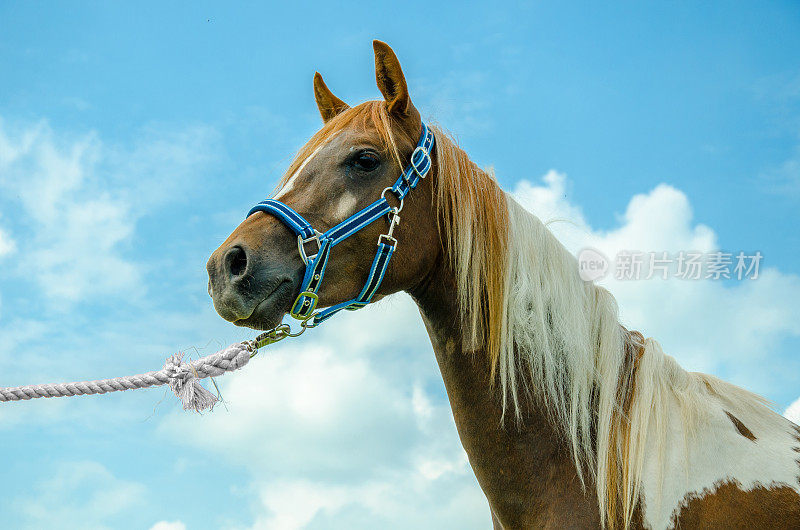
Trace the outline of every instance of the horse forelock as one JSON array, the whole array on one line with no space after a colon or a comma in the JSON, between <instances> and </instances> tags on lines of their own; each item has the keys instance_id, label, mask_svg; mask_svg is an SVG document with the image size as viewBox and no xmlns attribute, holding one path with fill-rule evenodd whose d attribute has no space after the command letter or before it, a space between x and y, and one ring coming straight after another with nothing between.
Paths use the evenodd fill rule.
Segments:
<instances>
[{"instance_id":1,"label":"horse forelock","mask_svg":"<svg viewBox=\"0 0 800 530\"><path fill-rule=\"evenodd\" d=\"M304 164L322 147L336 136L347 129L361 132L374 131L380 144L388 151L401 167L405 165L401 161L396 134L404 134L392 127L392 120L387 111L385 101L374 100L365 102L341 112L324 124L298 151L283 176L278 182L276 189L276 193L280 191L292 177L302 170Z\"/></svg>"}]
</instances>

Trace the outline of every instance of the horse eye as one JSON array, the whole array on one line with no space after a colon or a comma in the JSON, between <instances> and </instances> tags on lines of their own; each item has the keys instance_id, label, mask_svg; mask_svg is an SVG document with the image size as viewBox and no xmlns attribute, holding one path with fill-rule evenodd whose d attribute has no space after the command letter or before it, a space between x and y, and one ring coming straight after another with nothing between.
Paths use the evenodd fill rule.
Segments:
<instances>
[{"instance_id":1,"label":"horse eye","mask_svg":"<svg viewBox=\"0 0 800 530\"><path fill-rule=\"evenodd\" d=\"M364 152L357 155L353 161L353 165L359 169L365 171L372 171L377 168L380 163L380 161L377 156L372 153Z\"/></svg>"}]
</instances>

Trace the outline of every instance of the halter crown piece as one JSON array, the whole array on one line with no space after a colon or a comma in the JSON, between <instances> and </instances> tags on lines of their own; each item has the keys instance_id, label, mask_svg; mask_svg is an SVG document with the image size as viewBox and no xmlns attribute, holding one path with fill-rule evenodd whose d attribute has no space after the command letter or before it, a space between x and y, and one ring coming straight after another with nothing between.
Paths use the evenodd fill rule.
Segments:
<instances>
[{"instance_id":1,"label":"halter crown piece","mask_svg":"<svg viewBox=\"0 0 800 530\"><path fill-rule=\"evenodd\" d=\"M308 221L290 207L275 199L267 199L259 203L248 212L247 218L257 212L263 212L275 216L297 235L299 255L307 265L299 294L292 306L290 313L292 317L302 321L300 332L293 334L287 324L283 324L272 330L266 332L256 338L256 343L271 343L286 337L299 335L307 328L314 327L343 309L357 310L370 303L382 281L398 242L393 236L393 230L400 220L399 213L402 209L404 197L427 175L432 165L430 153L434 143L434 133L423 122L421 137L401 175L393 185L384 189L379 199L335 226L322 233L314 229ZM377 251L364 287L355 298L315 312L318 300L318 293L332 248L339 243L384 216L388 215L389 227L386 233L379 236L377 243ZM392 193L399 202L399 207L390 206L386 198L386 192ZM305 249L308 244L316 244L316 253L308 256Z\"/></svg>"}]
</instances>

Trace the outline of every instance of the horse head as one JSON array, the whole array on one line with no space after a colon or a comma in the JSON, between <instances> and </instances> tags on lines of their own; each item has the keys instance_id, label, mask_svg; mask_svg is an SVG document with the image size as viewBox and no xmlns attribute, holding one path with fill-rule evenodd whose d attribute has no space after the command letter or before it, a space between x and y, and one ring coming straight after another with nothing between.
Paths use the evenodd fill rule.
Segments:
<instances>
[{"instance_id":1,"label":"horse head","mask_svg":"<svg viewBox=\"0 0 800 530\"><path fill-rule=\"evenodd\" d=\"M369 300L411 288L422 280L440 254L432 184L436 172L430 154L433 140L419 152L427 129L412 101L397 57L387 44L374 40L376 82L384 100L369 101L351 108L327 88L319 72L314 76L314 94L324 125L301 149L283 177L274 196L253 209L249 215L208 259L209 291L218 314L234 324L259 329L275 328L287 313L307 319L317 307L329 307L359 299L370 282L377 284ZM365 220L362 212L377 201L382 203L358 230L333 239L325 249L325 234L353 218ZM378 263L382 251L391 257L390 264ZM379 278L374 278L376 266L384 266ZM397 193L405 178L406 193ZM419 170L408 167L413 158ZM326 251L325 260L314 258Z\"/></svg>"}]
</instances>

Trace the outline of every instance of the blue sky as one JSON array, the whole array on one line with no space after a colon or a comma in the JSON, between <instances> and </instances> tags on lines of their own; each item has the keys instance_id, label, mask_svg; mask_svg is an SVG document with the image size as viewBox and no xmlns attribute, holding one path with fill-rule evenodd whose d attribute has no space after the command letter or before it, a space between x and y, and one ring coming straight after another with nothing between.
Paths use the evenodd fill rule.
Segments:
<instances>
[{"instance_id":1,"label":"blue sky","mask_svg":"<svg viewBox=\"0 0 800 530\"><path fill-rule=\"evenodd\" d=\"M378 37L393 46L403 65L414 101L424 114L451 131L479 164L494 166L501 184L541 218L570 218L578 234L560 234L577 249L587 242L601 249L762 251L766 274L752 282L607 282L619 299L624 321L655 337L687 367L713 372L768 396L781 412L800 396L800 234L800 8L795 2L703 4L635 3L402 4L371 7L308 3L224 7L218 3L85 3L78 5L4 1L0 13L0 386L102 377L156 370L173 350L209 352L252 335L217 318L206 293L205 260L255 202L269 193L296 150L320 125L310 86L315 69L339 97L351 103L376 98L371 40ZM0 519L13 528L159 528L440 527L446 521L460 527L486 528L488 510L463 458L430 347L409 300L397 297L275 351L242 372L219 381L229 406L202 417L182 414L162 391L0 406L1 473L14 490L0 501ZM399 317L409 332L389 342L365 331Z\"/></svg>"}]
</instances>

